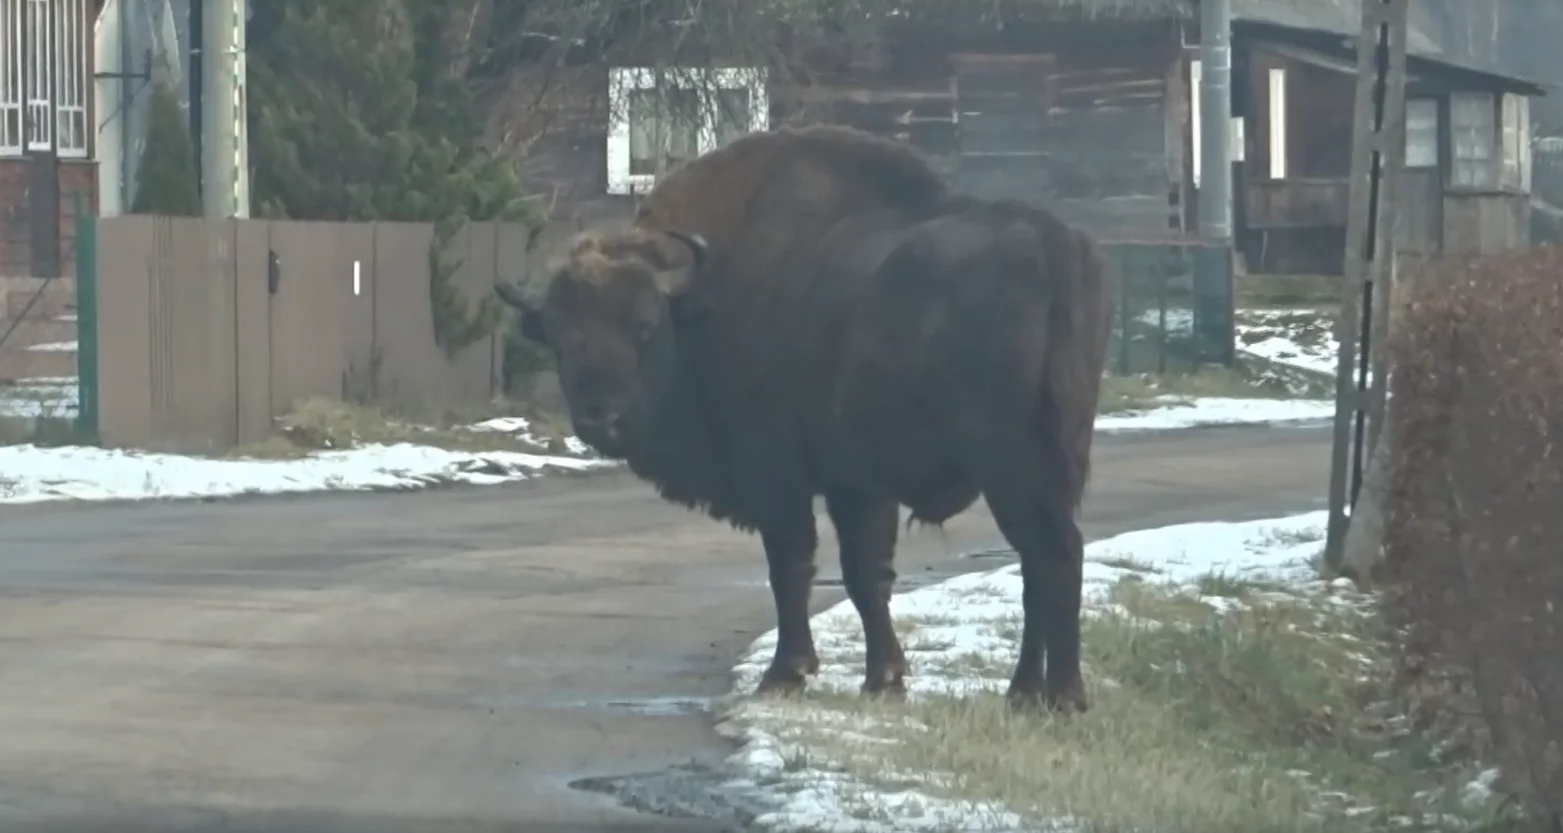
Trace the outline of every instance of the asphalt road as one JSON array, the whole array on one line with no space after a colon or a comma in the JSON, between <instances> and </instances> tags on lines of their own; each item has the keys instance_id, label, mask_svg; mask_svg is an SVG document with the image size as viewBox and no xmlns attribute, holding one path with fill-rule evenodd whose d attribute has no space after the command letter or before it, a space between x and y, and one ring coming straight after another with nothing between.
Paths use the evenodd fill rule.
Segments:
<instances>
[{"instance_id":1,"label":"asphalt road","mask_svg":"<svg viewBox=\"0 0 1563 833\"><path fill-rule=\"evenodd\" d=\"M691 760L716 763L728 752L703 713L648 714L615 701L720 696L735 656L772 621L758 541L661 502L645 484L615 473L498 487L405 494L338 494L228 501L0 506L0 830L239 831L708 831L710 823L635 814L565 785L574 778L655 769ZM1325 492L1329 438L1323 428L1235 428L1102 438L1085 512L1088 536L1197 519L1244 519L1316 508ZM900 546L902 576L915 582L996 565L961 554L1003 543L979 506L939 531L913 531ZM828 522L822 521L821 578L837 576ZM815 594L820 607L842 598L837 587Z\"/></svg>"}]
</instances>

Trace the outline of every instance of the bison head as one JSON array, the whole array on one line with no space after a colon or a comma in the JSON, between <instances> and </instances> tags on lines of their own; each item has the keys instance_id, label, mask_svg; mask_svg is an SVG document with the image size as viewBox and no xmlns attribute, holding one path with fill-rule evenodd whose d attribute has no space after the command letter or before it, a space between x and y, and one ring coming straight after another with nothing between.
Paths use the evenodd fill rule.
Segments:
<instances>
[{"instance_id":1,"label":"bison head","mask_svg":"<svg viewBox=\"0 0 1563 833\"><path fill-rule=\"evenodd\" d=\"M554 353L573 428L578 437L608 457L625 457L648 428L680 372L673 328L680 301L693 273L707 260L707 245L700 236L677 231L649 231L638 228L610 235L588 232L578 235L567 254L555 266L540 301L526 295L518 286L497 284L498 297L517 310L521 335L547 347Z\"/></svg>"}]
</instances>

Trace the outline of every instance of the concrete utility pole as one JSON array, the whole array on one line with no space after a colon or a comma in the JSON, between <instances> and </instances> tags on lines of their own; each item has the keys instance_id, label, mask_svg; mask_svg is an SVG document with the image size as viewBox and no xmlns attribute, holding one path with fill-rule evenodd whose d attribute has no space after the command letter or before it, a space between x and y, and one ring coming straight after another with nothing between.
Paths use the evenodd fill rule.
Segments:
<instances>
[{"instance_id":1,"label":"concrete utility pole","mask_svg":"<svg viewBox=\"0 0 1563 833\"><path fill-rule=\"evenodd\" d=\"M1384 449L1372 448L1379 442L1387 401L1387 369L1382 345L1387 334L1394 276L1394 243L1397 221L1396 184L1404 167L1406 47L1408 0L1363 0L1361 32L1358 45L1357 78L1341 319L1337 323L1340 345L1337 373L1336 411L1329 497L1329 522L1324 560L1332 568L1339 568L1344 560L1348 527L1365 526L1373 541L1357 544L1377 550L1382 532L1381 506L1357 506L1362 487L1365 451L1374 453L1377 462L1385 459ZM1382 499L1381 490L1374 489L1370 501ZM1377 465L1374 472L1382 478L1383 465Z\"/></svg>"},{"instance_id":2,"label":"concrete utility pole","mask_svg":"<svg viewBox=\"0 0 1563 833\"><path fill-rule=\"evenodd\" d=\"M205 216L212 218L248 217L249 213L247 142L245 30L245 0L191 0L193 5L205 3L202 61L202 72L198 83L202 100L201 147L202 202Z\"/></svg>"},{"instance_id":3,"label":"concrete utility pole","mask_svg":"<svg viewBox=\"0 0 1563 833\"><path fill-rule=\"evenodd\" d=\"M1199 225L1203 238L1227 244L1233 237L1231 125L1231 0L1200 0L1201 111L1198 115L1201 127L1200 183L1198 191Z\"/></svg>"}]
</instances>

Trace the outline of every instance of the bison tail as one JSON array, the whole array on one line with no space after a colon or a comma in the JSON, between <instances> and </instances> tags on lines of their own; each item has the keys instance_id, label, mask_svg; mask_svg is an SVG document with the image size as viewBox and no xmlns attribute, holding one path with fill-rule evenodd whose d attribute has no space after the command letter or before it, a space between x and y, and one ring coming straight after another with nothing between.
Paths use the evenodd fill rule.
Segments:
<instances>
[{"instance_id":1,"label":"bison tail","mask_svg":"<svg viewBox=\"0 0 1563 833\"><path fill-rule=\"evenodd\" d=\"M1090 474L1090 457L1112 316L1112 277L1097 245L1086 234L1059 224L1048 234L1047 261L1041 264L1049 294L1045 372L1037 416L1043 435L1056 444L1056 464L1061 466L1060 483L1072 509L1079 509Z\"/></svg>"}]
</instances>

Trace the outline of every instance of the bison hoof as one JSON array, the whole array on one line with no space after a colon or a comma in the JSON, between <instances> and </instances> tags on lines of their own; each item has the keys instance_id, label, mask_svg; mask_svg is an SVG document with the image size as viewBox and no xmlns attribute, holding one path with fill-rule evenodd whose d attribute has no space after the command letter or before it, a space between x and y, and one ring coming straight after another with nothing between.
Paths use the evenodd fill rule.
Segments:
<instances>
[{"instance_id":1,"label":"bison hoof","mask_svg":"<svg viewBox=\"0 0 1563 833\"><path fill-rule=\"evenodd\" d=\"M789 667L780 667L772 665L765 673L755 690L755 695L763 697L790 697L801 696L806 686L806 676Z\"/></svg>"},{"instance_id":2,"label":"bison hoof","mask_svg":"<svg viewBox=\"0 0 1563 833\"><path fill-rule=\"evenodd\" d=\"M866 679L861 687L861 694L866 697L890 700L904 700L907 695L907 691L904 679L901 675L896 675L888 679L881 677L871 677Z\"/></svg>"},{"instance_id":3,"label":"bison hoof","mask_svg":"<svg viewBox=\"0 0 1563 833\"><path fill-rule=\"evenodd\" d=\"M1046 695L1041 692L1028 690L1017 690L1013 688L1006 695L1010 707L1015 711L1031 713L1046 711L1063 715L1083 713L1088 710L1088 703L1082 691L1077 688L1068 690L1057 695Z\"/></svg>"},{"instance_id":4,"label":"bison hoof","mask_svg":"<svg viewBox=\"0 0 1563 833\"><path fill-rule=\"evenodd\" d=\"M903 682L893 684L882 684L876 687L864 685L861 690L861 694L865 698L896 702L903 701L907 698L907 691Z\"/></svg>"}]
</instances>

